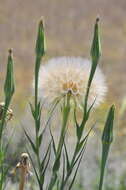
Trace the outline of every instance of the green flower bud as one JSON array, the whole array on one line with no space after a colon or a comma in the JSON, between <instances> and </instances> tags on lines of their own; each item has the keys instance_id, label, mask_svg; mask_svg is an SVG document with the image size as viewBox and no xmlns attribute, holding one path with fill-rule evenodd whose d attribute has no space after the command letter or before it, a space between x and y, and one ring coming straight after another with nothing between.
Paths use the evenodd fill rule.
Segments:
<instances>
[{"instance_id":1,"label":"green flower bud","mask_svg":"<svg viewBox=\"0 0 126 190\"><path fill-rule=\"evenodd\" d=\"M99 27L98 22L99 24L99 18L97 18L96 21L94 28L94 34L91 50L91 54L90 52L93 62L98 62L99 59L101 54L101 47L100 40Z\"/></svg>"},{"instance_id":2,"label":"green flower bud","mask_svg":"<svg viewBox=\"0 0 126 190\"><path fill-rule=\"evenodd\" d=\"M40 20L38 28L38 34L36 44L36 55L40 57L42 57L45 53L46 49L45 46L46 48L45 42L45 38L44 29L43 20Z\"/></svg>"},{"instance_id":3,"label":"green flower bud","mask_svg":"<svg viewBox=\"0 0 126 190\"><path fill-rule=\"evenodd\" d=\"M109 111L105 125L102 137L102 143L110 144L113 140L113 127L114 115L114 111L115 109L114 105L112 105Z\"/></svg>"},{"instance_id":4,"label":"green flower bud","mask_svg":"<svg viewBox=\"0 0 126 190\"><path fill-rule=\"evenodd\" d=\"M10 48L8 58L7 70L5 82L4 87L4 91L6 100L9 102L15 90L14 80L13 65L14 64L12 56L12 51Z\"/></svg>"}]
</instances>

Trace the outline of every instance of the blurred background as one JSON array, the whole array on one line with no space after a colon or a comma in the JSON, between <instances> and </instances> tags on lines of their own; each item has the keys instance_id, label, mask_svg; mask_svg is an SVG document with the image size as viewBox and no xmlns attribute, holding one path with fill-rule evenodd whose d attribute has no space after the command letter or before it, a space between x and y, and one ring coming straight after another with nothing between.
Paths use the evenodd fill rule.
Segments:
<instances>
[{"instance_id":1,"label":"blurred background","mask_svg":"<svg viewBox=\"0 0 126 190\"><path fill-rule=\"evenodd\" d=\"M96 17L99 16L100 18L101 42L102 46L102 56L100 62L100 66L105 74L108 87L108 92L105 103L95 112L93 117L99 119L102 125L105 118L109 105L115 103L117 109L116 116L116 123L115 142L113 146L113 152L111 156L110 174L116 168L118 174L124 176L126 167L125 165L126 125L125 109L126 105L126 58L126 1L124 0L87 0L29 0L25 1L21 0L1 0L0 5L0 93L0 101L3 101L3 82L5 75L8 51L9 48L13 48L13 51L15 63L15 70L16 92L14 96L12 107L13 108L15 117L12 122L11 125L16 127L20 125L19 119L26 122L26 116L24 116L27 111L27 105L32 93L32 84L34 68L35 54L35 43L37 32L38 21L42 16L44 17L47 46L47 52L44 59L48 59L55 56L82 56L90 59L90 50L93 33L93 28ZM92 164L92 170L96 169L94 165L96 164L95 146L98 146L97 137L101 135L98 130L92 139L89 148L89 160ZM18 140L18 146L23 147L22 141L19 141L19 136L23 135L20 129L14 129L21 132L15 135ZM27 126L29 127L29 123L27 120ZM94 146L94 141L96 142Z\"/></svg>"}]
</instances>

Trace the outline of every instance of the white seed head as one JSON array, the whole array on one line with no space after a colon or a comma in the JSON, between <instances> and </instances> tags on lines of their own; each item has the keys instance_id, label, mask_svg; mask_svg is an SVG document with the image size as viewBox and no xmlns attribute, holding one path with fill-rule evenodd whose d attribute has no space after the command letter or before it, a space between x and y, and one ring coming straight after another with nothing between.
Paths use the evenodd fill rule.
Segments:
<instances>
[{"instance_id":1,"label":"white seed head","mask_svg":"<svg viewBox=\"0 0 126 190\"><path fill-rule=\"evenodd\" d=\"M38 83L39 91L39 97L42 99L47 101L47 103L50 103L57 98L65 96L67 93L71 93L71 94L74 98L78 104L83 105L85 93L86 93L87 84L90 72L91 67L91 63L89 60L79 57L60 57L56 58L53 58L47 61L47 63L41 66L39 76L39 85ZM97 67L92 83L90 90L88 102L88 106L89 106L95 101L94 107L96 107L102 102L103 102L107 89L104 76L100 69Z\"/></svg>"},{"instance_id":2,"label":"white seed head","mask_svg":"<svg viewBox=\"0 0 126 190\"><path fill-rule=\"evenodd\" d=\"M25 158L29 159L29 155L26 153L22 153L21 156L21 158Z\"/></svg>"}]
</instances>

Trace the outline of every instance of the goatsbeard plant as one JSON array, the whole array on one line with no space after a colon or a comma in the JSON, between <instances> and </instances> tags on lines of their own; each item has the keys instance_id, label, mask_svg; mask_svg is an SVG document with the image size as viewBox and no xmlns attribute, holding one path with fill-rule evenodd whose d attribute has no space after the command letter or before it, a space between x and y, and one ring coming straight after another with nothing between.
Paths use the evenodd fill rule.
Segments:
<instances>
[{"instance_id":1,"label":"goatsbeard plant","mask_svg":"<svg viewBox=\"0 0 126 190\"><path fill-rule=\"evenodd\" d=\"M82 58L68 57L64 57L54 58L48 61L47 64L41 66L41 61L45 53L45 38L43 22L42 19L39 24L36 46L35 78L34 79L34 104L30 104L31 110L32 115L35 123L35 141L32 140L28 133L24 130L25 133L30 143L37 160L38 170L35 166L32 156L30 156L37 180L39 185L39 189L42 190L44 189L51 190L55 189L60 190L72 189L86 146L87 140L90 133L93 127L91 127L89 131L85 136L84 132L87 122L90 118L90 114L93 108L97 107L104 99L107 89L103 73L101 71L98 65L99 59L101 54L101 50L99 30L99 19L96 19L94 30L94 35L91 50L91 61ZM45 154L41 160L40 150L41 144L44 143L43 138L44 133L49 121L53 114L57 106L61 108L61 116L62 120L60 136L57 145L55 142L51 128L50 127L50 132L51 140L45 153ZM106 141L106 133L109 137L112 133L114 114L114 105L110 109L106 123L102 140L103 140L103 148L101 170L101 174L99 190L101 190L103 182L104 172L105 167L109 149L109 146L104 145L107 141L112 142L112 139ZM74 109L74 121L76 132L76 143L72 158L70 158L67 145L65 139L67 131L68 123L70 117L71 107ZM47 102L47 105L53 105L51 107L50 114L44 129L41 131L41 121L42 103L41 101ZM46 173L50 160L51 150L53 149L54 155L55 155L52 167L51 176L50 180L48 179L49 183L45 185L45 179ZM77 115L77 110L81 107L82 116L81 121L82 122L78 122ZM62 176L58 173L62 166ZM70 182L67 184L68 180ZM46 107L48 110L48 106Z\"/></svg>"}]
</instances>

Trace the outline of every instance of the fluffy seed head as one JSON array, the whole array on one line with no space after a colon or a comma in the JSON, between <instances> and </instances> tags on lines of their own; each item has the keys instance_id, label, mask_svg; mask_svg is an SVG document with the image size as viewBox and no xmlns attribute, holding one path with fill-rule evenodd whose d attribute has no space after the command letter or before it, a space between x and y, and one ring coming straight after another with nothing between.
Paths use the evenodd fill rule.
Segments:
<instances>
[{"instance_id":1,"label":"fluffy seed head","mask_svg":"<svg viewBox=\"0 0 126 190\"><path fill-rule=\"evenodd\" d=\"M39 79L39 85L38 83L39 89L39 97L47 101L47 103L50 103L54 100L59 97L63 97L69 93L71 94L71 97L73 97L79 105L82 105L84 101L84 97L86 92L87 84L90 72L91 67L91 63L89 60L79 57L60 57L56 58L53 58L47 61L47 63L41 66L40 70ZM88 100L88 104L89 106L95 101L94 107L96 107L102 102L103 102L107 89L104 76L99 68L97 66L96 72L94 76L90 90L89 98Z\"/></svg>"}]
</instances>

